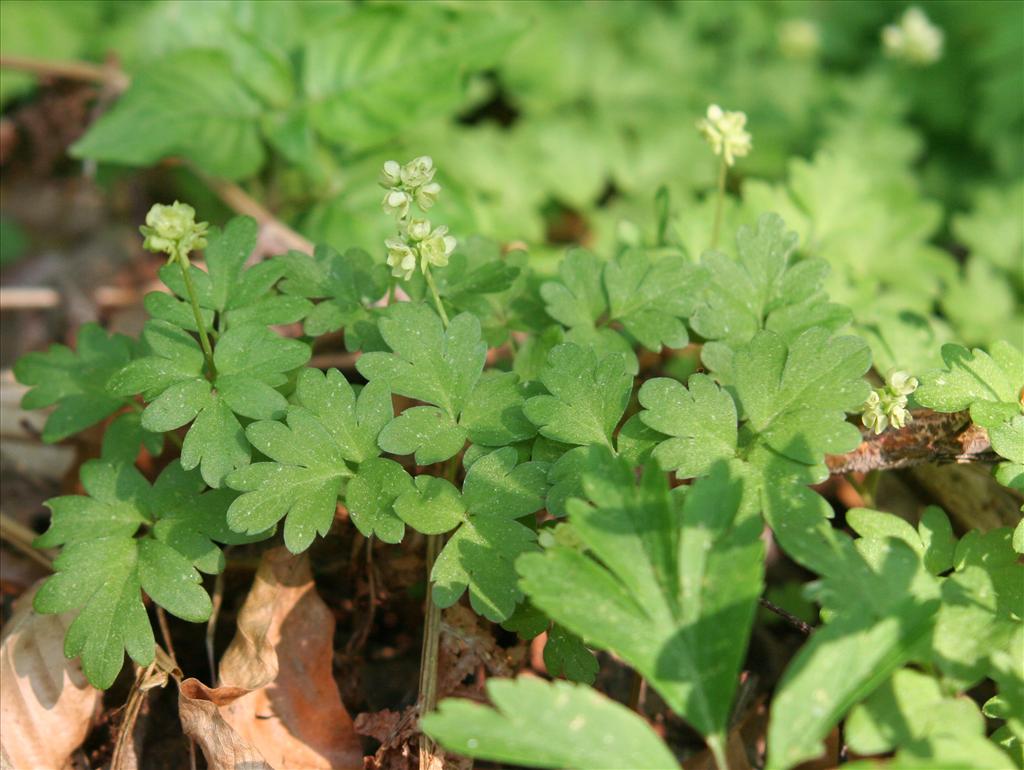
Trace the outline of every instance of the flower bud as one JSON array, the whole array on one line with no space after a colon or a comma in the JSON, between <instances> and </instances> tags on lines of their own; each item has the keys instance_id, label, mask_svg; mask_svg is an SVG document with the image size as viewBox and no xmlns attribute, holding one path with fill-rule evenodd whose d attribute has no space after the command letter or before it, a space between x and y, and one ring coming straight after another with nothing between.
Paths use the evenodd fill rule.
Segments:
<instances>
[{"instance_id":1,"label":"flower bud","mask_svg":"<svg viewBox=\"0 0 1024 770\"><path fill-rule=\"evenodd\" d=\"M415 195L415 199L418 206L424 211L429 210L437 201L441 188L440 183L432 182L417 188Z\"/></svg>"},{"instance_id":2,"label":"flower bud","mask_svg":"<svg viewBox=\"0 0 1024 770\"><path fill-rule=\"evenodd\" d=\"M426 239L431 233L431 225L428 219L414 219L409 223L407 231L410 239L417 242Z\"/></svg>"},{"instance_id":3,"label":"flower bud","mask_svg":"<svg viewBox=\"0 0 1024 770\"><path fill-rule=\"evenodd\" d=\"M397 161L389 160L385 162L379 178L379 184L385 188L390 188L398 186L401 182L401 166Z\"/></svg>"},{"instance_id":4,"label":"flower bud","mask_svg":"<svg viewBox=\"0 0 1024 770\"><path fill-rule=\"evenodd\" d=\"M746 118L745 113L724 111L716 104L708 106L706 117L697 122L697 128L708 142L715 155L722 155L726 165L733 166L736 158L746 156L752 148L751 134L745 130Z\"/></svg>"},{"instance_id":5,"label":"flower bud","mask_svg":"<svg viewBox=\"0 0 1024 770\"><path fill-rule=\"evenodd\" d=\"M400 174L402 184L409 188L418 188L431 182L435 173L432 158L428 156L421 156L414 159L403 166Z\"/></svg>"},{"instance_id":6,"label":"flower bud","mask_svg":"<svg viewBox=\"0 0 1024 770\"><path fill-rule=\"evenodd\" d=\"M386 193L382 202L382 208L384 212L395 216L399 219L403 219L408 216L411 200L411 196L406 192L401 190L393 189Z\"/></svg>"},{"instance_id":7,"label":"flower bud","mask_svg":"<svg viewBox=\"0 0 1024 770\"><path fill-rule=\"evenodd\" d=\"M942 56L944 41L944 32L931 22L923 11L915 6L905 11L898 24L884 26L881 34L884 51L891 58L900 59L916 66L925 66L938 61Z\"/></svg>"},{"instance_id":8,"label":"flower bud","mask_svg":"<svg viewBox=\"0 0 1024 770\"><path fill-rule=\"evenodd\" d=\"M451 254L456 246L456 238L447 235L447 227L442 226L437 228L425 239L418 246L421 268L424 272L428 266L443 267L447 265Z\"/></svg>"},{"instance_id":9,"label":"flower bud","mask_svg":"<svg viewBox=\"0 0 1024 770\"><path fill-rule=\"evenodd\" d=\"M387 265L392 268L392 276L409 280L416 268L417 260L415 251L399 238L389 238L384 242L387 249Z\"/></svg>"},{"instance_id":10,"label":"flower bud","mask_svg":"<svg viewBox=\"0 0 1024 770\"><path fill-rule=\"evenodd\" d=\"M195 210L189 205L176 201L171 205L154 204L146 215L146 225L139 228L141 233L145 238L143 246L149 251L166 253L173 258L179 255L187 256L193 250L204 248L207 244L206 235L208 228L208 223L195 221Z\"/></svg>"}]
</instances>

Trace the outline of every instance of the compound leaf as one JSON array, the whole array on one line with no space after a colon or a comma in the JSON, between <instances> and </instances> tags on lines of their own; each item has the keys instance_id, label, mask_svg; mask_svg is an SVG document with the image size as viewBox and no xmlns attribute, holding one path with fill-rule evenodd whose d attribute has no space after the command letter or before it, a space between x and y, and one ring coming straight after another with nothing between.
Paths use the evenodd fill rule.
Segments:
<instances>
[{"instance_id":1,"label":"compound leaf","mask_svg":"<svg viewBox=\"0 0 1024 770\"><path fill-rule=\"evenodd\" d=\"M79 432L112 414L125 405L126 398L106 392L105 383L113 373L128 364L132 356L132 341L122 334L108 335L98 324L88 323L78 330L76 351L57 343L44 352L31 352L20 358L14 366L14 375L18 382L30 386L21 403L24 409L37 409L57 405L45 423L42 436L44 442L53 443Z\"/></svg>"},{"instance_id":2,"label":"compound leaf","mask_svg":"<svg viewBox=\"0 0 1024 770\"><path fill-rule=\"evenodd\" d=\"M539 379L551 395L537 395L527 400L524 410L527 418L537 426L541 435L564 443L582 445L597 444L611 447L612 434L627 407L633 380L623 356L613 354L600 359L592 349L566 343L553 348Z\"/></svg>"},{"instance_id":3,"label":"compound leaf","mask_svg":"<svg viewBox=\"0 0 1024 770\"><path fill-rule=\"evenodd\" d=\"M514 680L490 679L487 684L487 692L493 708L465 700L445 699L436 712L423 717L423 730L450 750L463 755L497 762L534 767L565 768L571 770L676 770L679 766L672 754L642 718L587 686L522 677Z\"/></svg>"}]
</instances>

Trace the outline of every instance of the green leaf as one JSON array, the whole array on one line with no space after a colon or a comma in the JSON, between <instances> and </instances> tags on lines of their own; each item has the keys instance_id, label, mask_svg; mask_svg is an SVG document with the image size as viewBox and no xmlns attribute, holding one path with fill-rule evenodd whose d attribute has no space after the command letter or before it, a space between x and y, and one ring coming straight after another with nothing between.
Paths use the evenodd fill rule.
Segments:
<instances>
[{"instance_id":1,"label":"green leaf","mask_svg":"<svg viewBox=\"0 0 1024 770\"><path fill-rule=\"evenodd\" d=\"M154 456L160 455L163 448L163 435L145 430L141 425L141 415L137 412L128 412L120 415L110 423L104 433L101 454L102 459L116 463L133 464L138 456L141 447Z\"/></svg>"},{"instance_id":2,"label":"green leaf","mask_svg":"<svg viewBox=\"0 0 1024 770\"><path fill-rule=\"evenodd\" d=\"M415 479L415 487L405 490L394 503L394 510L404 522L423 534L442 534L450 531L466 520L466 506L458 489L448 480L422 474Z\"/></svg>"},{"instance_id":3,"label":"green leaf","mask_svg":"<svg viewBox=\"0 0 1024 770\"><path fill-rule=\"evenodd\" d=\"M197 474L185 474L177 462L170 464L152 489L136 468L130 464L93 460L82 466L81 477L87 496L61 496L48 502L53 514L50 528L35 541L38 547L64 546L54 563L56 572L37 592L34 602L38 612L57 613L80 609L65 638L65 651L69 658L80 655L87 679L99 688L109 687L122 667L125 650L139 665L148 665L154 656L154 639L140 591L144 590L158 604L178 617L194 622L205 621L212 607L196 566L213 573L223 567L223 559L212 539L221 539L226 498L219 491L200 496L203 486ZM142 526L151 528L139 535Z\"/></svg>"},{"instance_id":4,"label":"green leaf","mask_svg":"<svg viewBox=\"0 0 1024 770\"><path fill-rule=\"evenodd\" d=\"M212 487L219 488L229 473L248 464L250 460L250 447L243 428L229 407L220 396L213 396L195 419L184 440L181 452L181 464L188 470L199 467L204 480Z\"/></svg>"},{"instance_id":5,"label":"green leaf","mask_svg":"<svg viewBox=\"0 0 1024 770\"><path fill-rule=\"evenodd\" d=\"M325 536L332 522L344 480L353 476L354 470L348 463L361 463L377 456L376 440L381 429L391 416L390 394L385 384L373 383L364 387L357 400L352 388L341 373L333 369L326 374L309 368L300 375L296 390L297 405L288 408L287 425L274 421L253 422L246 430L249 443L272 461L255 463L231 474L227 480L229 486L244 493L229 507L227 520L232 529L250 534L265 530L285 517L285 544L294 554L305 550L317 534Z\"/></svg>"},{"instance_id":6,"label":"green leaf","mask_svg":"<svg viewBox=\"0 0 1024 770\"><path fill-rule=\"evenodd\" d=\"M514 680L490 679L486 686L493 708L463 700L445 699L437 711L422 718L423 730L448 749L459 754L497 762L534 767L566 768L573 770L668 770L680 767L672 754L641 717L586 686L524 677Z\"/></svg>"},{"instance_id":7,"label":"green leaf","mask_svg":"<svg viewBox=\"0 0 1024 770\"><path fill-rule=\"evenodd\" d=\"M608 311L608 304L601 278L604 263L595 255L582 249L575 249L568 252L559 265L559 282L552 281L542 284L540 291L545 302L548 315L566 327L592 327L602 315Z\"/></svg>"},{"instance_id":8,"label":"green leaf","mask_svg":"<svg viewBox=\"0 0 1024 770\"><path fill-rule=\"evenodd\" d=\"M927 372L921 378L921 384L914 394L915 400L922 405L943 412L955 412L971 408L977 403L1008 404L1017 404L1021 388L1024 384L1024 356L1009 343L997 342L992 346L991 355L980 349L971 350L951 343L942 347L942 355L946 368Z\"/></svg>"},{"instance_id":9,"label":"green leaf","mask_svg":"<svg viewBox=\"0 0 1024 770\"><path fill-rule=\"evenodd\" d=\"M79 329L77 337L77 350L73 351L64 345L54 344L45 353L35 352L22 356L14 366L14 375L18 382L31 387L20 402L24 409L37 409L57 405L45 423L42 437L45 442L54 443L77 433L109 416L125 405L127 399L106 392L105 384L112 374L127 364L132 356L132 344L130 339L120 334L107 335L99 325L90 322Z\"/></svg>"},{"instance_id":10,"label":"green leaf","mask_svg":"<svg viewBox=\"0 0 1024 770\"><path fill-rule=\"evenodd\" d=\"M567 343L558 346L551 351L546 365L540 376L540 380L551 395L535 396L527 400L524 410L527 418L537 426L541 435L554 440L577 445L597 444L611 447L611 437L628 404L633 379L622 356L611 355L599 360L593 350Z\"/></svg>"},{"instance_id":11,"label":"green leaf","mask_svg":"<svg viewBox=\"0 0 1024 770\"><path fill-rule=\"evenodd\" d=\"M736 351L733 362L737 400L748 421L749 428L758 434L758 440L785 457L807 465L820 466L826 453L837 454L852 450L860 443L861 435L856 427L846 421L846 412L856 410L866 399L870 386L861 378L870 365L870 353L862 339L853 336L831 337L827 329L816 327L804 332L787 344L782 337L770 331L758 332L749 343Z\"/></svg>"},{"instance_id":12,"label":"green leaf","mask_svg":"<svg viewBox=\"0 0 1024 770\"><path fill-rule=\"evenodd\" d=\"M599 664L595 656L583 643L579 637L556 624L548 633L543 653L544 664L549 674L555 677L563 676L570 681L586 684L594 684L599 668Z\"/></svg>"},{"instance_id":13,"label":"green leaf","mask_svg":"<svg viewBox=\"0 0 1024 770\"><path fill-rule=\"evenodd\" d=\"M985 736L985 720L978 706L968 698L950 698L944 696L939 682L931 677L911 669L900 669L862 703L852 710L845 724L844 736L851 749L860 754L880 754L911 746L935 734L966 739Z\"/></svg>"},{"instance_id":14,"label":"green leaf","mask_svg":"<svg viewBox=\"0 0 1024 770\"><path fill-rule=\"evenodd\" d=\"M822 287L829 268L823 260L805 260L790 266L790 258L797 243L796 233L787 232L785 224L777 214L765 214L759 218L755 229L742 226L736 234L737 256L735 260L720 252L712 251L703 254L702 265L709 277L709 284L690 321L693 329L712 343L705 346L705 365L728 360L732 350L750 341L759 330L772 330L785 342L791 342L807 329L818 326L834 331L850 321L851 315L848 309L828 302ZM715 371L725 367L713 365Z\"/></svg>"},{"instance_id":15,"label":"green leaf","mask_svg":"<svg viewBox=\"0 0 1024 770\"><path fill-rule=\"evenodd\" d=\"M582 637L586 644L614 652L643 674L674 711L699 730L718 751L722 747L734 692L763 582L763 545L759 539L761 524L753 509L749 480L738 474L739 466L716 465L709 476L696 482L682 501L670 491L665 476L649 466L637 487L631 465L595 448L582 482L589 503L575 498L568 503L569 521L594 558L564 546L521 557L517 564L523 588L532 602L558 623Z\"/></svg>"},{"instance_id":16,"label":"green leaf","mask_svg":"<svg viewBox=\"0 0 1024 770\"><path fill-rule=\"evenodd\" d=\"M457 419L482 371L486 355L486 344L482 341L479 321L473 316L465 313L453 318L447 330L443 329L440 318L423 304L399 303L388 309L387 316L379 321L381 334L394 353L369 352L359 358L356 365L359 372L369 380L379 379L387 382L394 393L441 407L452 419Z\"/></svg>"},{"instance_id":17,"label":"green leaf","mask_svg":"<svg viewBox=\"0 0 1024 770\"><path fill-rule=\"evenodd\" d=\"M440 607L452 606L468 588L471 605L476 612L497 623L509 617L523 596L516 583L514 561L524 552L536 549L534 531L515 520L534 512L542 507L546 485L547 465L528 461L517 466L517 451L510 446L483 456L471 466L464 480L462 502L468 515L438 556L431 575L433 600ZM406 521L411 523L408 515L400 511Z\"/></svg>"},{"instance_id":18,"label":"green leaf","mask_svg":"<svg viewBox=\"0 0 1024 770\"><path fill-rule=\"evenodd\" d=\"M466 441L466 432L448 413L437 407L429 406L409 407L383 428L378 439L380 448L386 452L399 455L415 454L415 460L418 465L427 465L449 459L461 451Z\"/></svg>"},{"instance_id":19,"label":"green leaf","mask_svg":"<svg viewBox=\"0 0 1024 770\"><path fill-rule=\"evenodd\" d=\"M388 289L389 278L386 266L375 262L368 253L360 249L349 249L340 254L326 245L317 245L312 258L305 254L293 251L273 259L282 265L285 277L280 288L286 295L323 300L314 307L305 320L304 331L310 336L319 336L370 318L368 308L384 296Z\"/></svg>"},{"instance_id":20,"label":"green leaf","mask_svg":"<svg viewBox=\"0 0 1024 770\"><path fill-rule=\"evenodd\" d=\"M178 462L172 462L161 473L153 485L149 498L149 508L159 517L153 529L153 536L190 560L199 571L214 574L221 572L225 565L224 556L217 543L242 544L264 539L273 534L272 529L249 536L234 532L227 525L226 512L238 494L228 489L208 490L198 471L185 471Z\"/></svg>"},{"instance_id":21,"label":"green leaf","mask_svg":"<svg viewBox=\"0 0 1024 770\"><path fill-rule=\"evenodd\" d=\"M646 381L639 390L639 402L645 409L638 414L641 421L650 428L669 437L659 443L654 450L653 456L664 469L675 470L680 479L704 475L716 460L734 458L737 447L737 416L735 403L728 392L718 387L710 377L702 374L693 374L688 381L688 388L669 378L657 378Z\"/></svg>"},{"instance_id":22,"label":"green leaf","mask_svg":"<svg viewBox=\"0 0 1024 770\"><path fill-rule=\"evenodd\" d=\"M110 111L101 117L70 150L75 157L134 166L149 166L167 157L181 155L210 174L234 180L251 176L263 165L265 155L259 133L258 119L261 109L259 103L237 79L226 56L212 50L188 50L173 54L148 66L134 75L131 86Z\"/></svg>"},{"instance_id":23,"label":"green leaf","mask_svg":"<svg viewBox=\"0 0 1024 770\"><path fill-rule=\"evenodd\" d=\"M353 522L361 533L367 537L376 536L386 543L397 543L401 541L405 530L404 522L398 517L395 505L402 494L412 488L412 479L398 463L384 458L371 458L360 463L355 476L349 481L345 494L345 502Z\"/></svg>"},{"instance_id":24,"label":"green leaf","mask_svg":"<svg viewBox=\"0 0 1024 770\"><path fill-rule=\"evenodd\" d=\"M620 322L625 330L649 350L659 353L662 347L681 348L688 343L688 335L683 320L692 314L705 281L705 273L697 270L680 255L658 256L648 251L634 249L625 252L605 265L603 279L609 303L609 317Z\"/></svg>"},{"instance_id":25,"label":"green leaf","mask_svg":"<svg viewBox=\"0 0 1024 770\"><path fill-rule=\"evenodd\" d=\"M469 440L476 445L499 447L530 439L536 435L537 429L526 417L523 411L526 399L535 389L520 382L517 374L508 372L492 372L483 375L470 395L462 412L460 423L466 430Z\"/></svg>"}]
</instances>

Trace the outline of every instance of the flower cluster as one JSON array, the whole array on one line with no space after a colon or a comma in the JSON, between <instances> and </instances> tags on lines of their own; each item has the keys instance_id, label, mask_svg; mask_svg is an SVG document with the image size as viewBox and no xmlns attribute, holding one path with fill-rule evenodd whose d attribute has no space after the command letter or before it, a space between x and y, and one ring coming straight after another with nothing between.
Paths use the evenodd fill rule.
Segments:
<instances>
[{"instance_id":1,"label":"flower cluster","mask_svg":"<svg viewBox=\"0 0 1024 770\"><path fill-rule=\"evenodd\" d=\"M903 427L913 419L907 407L908 396L918 388L918 380L906 372L894 370L887 375L885 386L873 390L862 408L862 423L876 434L882 433L889 424L898 429Z\"/></svg>"},{"instance_id":2,"label":"flower cluster","mask_svg":"<svg viewBox=\"0 0 1024 770\"><path fill-rule=\"evenodd\" d=\"M697 121L697 128L709 143L715 155L722 155L727 166L733 166L736 158L746 156L752 148L751 134L745 130L747 116L742 112L723 111L720 106L714 104L708 107L706 117Z\"/></svg>"},{"instance_id":3,"label":"flower cluster","mask_svg":"<svg viewBox=\"0 0 1024 770\"><path fill-rule=\"evenodd\" d=\"M939 60L943 52L944 34L942 30L931 22L923 11L916 7L911 7L905 11L898 24L887 25L882 31L882 42L886 55L892 58L900 59L917 66L929 65Z\"/></svg>"},{"instance_id":4,"label":"flower cluster","mask_svg":"<svg viewBox=\"0 0 1024 770\"><path fill-rule=\"evenodd\" d=\"M151 251L166 253L171 261L182 258L186 259L191 251L204 248L207 244L206 238L208 223L195 221L195 210L189 205L176 201L171 205L154 204L147 214L146 224L140 227L140 231L144 238L144 248Z\"/></svg>"},{"instance_id":5,"label":"flower cluster","mask_svg":"<svg viewBox=\"0 0 1024 770\"><path fill-rule=\"evenodd\" d=\"M442 187L433 180L436 170L430 156L421 156L403 165L391 160L385 162L379 181L386 191L382 204L383 211L395 217L398 230L398 236L386 239L387 261L394 277L409 280L418 267L425 275L430 266L444 267L456 246L456 239L448 234L446 226L433 227L426 218L409 218L413 203L424 213L435 204Z\"/></svg>"}]
</instances>

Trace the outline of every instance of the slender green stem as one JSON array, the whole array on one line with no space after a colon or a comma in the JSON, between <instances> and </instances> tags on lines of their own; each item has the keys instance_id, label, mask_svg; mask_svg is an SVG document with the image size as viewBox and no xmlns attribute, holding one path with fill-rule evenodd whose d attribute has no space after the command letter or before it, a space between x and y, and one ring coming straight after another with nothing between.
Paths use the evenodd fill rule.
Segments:
<instances>
[{"instance_id":1,"label":"slender green stem","mask_svg":"<svg viewBox=\"0 0 1024 770\"><path fill-rule=\"evenodd\" d=\"M200 338L200 342L204 353L211 378L216 378L216 370L211 343L205 326L192 279L190 273L190 263L187 255L179 253L177 261L181 269L186 291L189 297Z\"/></svg>"},{"instance_id":2,"label":"slender green stem","mask_svg":"<svg viewBox=\"0 0 1024 770\"><path fill-rule=\"evenodd\" d=\"M437 701L437 671L441 621L441 611L432 598L433 584L431 578L433 566L444 544L444 535L427 535L426 544L427 592L426 590L424 632L421 656L418 705L420 717L436 709ZM420 744L420 768L427 768L432 766L430 759L437 749L434 743L427 735L421 735ZM444 470L444 477L454 484L456 480L459 460L457 456L447 461Z\"/></svg>"},{"instance_id":3,"label":"slender green stem","mask_svg":"<svg viewBox=\"0 0 1024 770\"><path fill-rule=\"evenodd\" d=\"M723 155L719 169L714 220L710 246L713 249L717 248L719 237L725 197L725 192L727 173L727 165Z\"/></svg>"},{"instance_id":4,"label":"slender green stem","mask_svg":"<svg viewBox=\"0 0 1024 770\"><path fill-rule=\"evenodd\" d=\"M444 327L447 328L449 324L449 319L445 310L431 273L428 267L424 272L425 279L430 290L436 307L442 320Z\"/></svg>"},{"instance_id":5,"label":"slender green stem","mask_svg":"<svg viewBox=\"0 0 1024 770\"><path fill-rule=\"evenodd\" d=\"M714 759L718 770L729 770L725 743L720 735L714 735L708 737L706 741Z\"/></svg>"}]
</instances>

